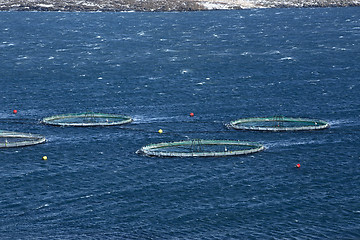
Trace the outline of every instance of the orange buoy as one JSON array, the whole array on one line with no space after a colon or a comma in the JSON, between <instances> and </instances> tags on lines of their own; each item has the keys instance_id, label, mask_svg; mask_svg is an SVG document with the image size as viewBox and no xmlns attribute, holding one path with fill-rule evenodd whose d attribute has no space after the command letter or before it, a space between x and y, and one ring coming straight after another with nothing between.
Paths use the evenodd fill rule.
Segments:
<instances>
[{"instance_id":1,"label":"orange buoy","mask_svg":"<svg viewBox=\"0 0 360 240\"><path fill-rule=\"evenodd\" d=\"M302 166L299 164L300 163L296 164L296 168L300 168Z\"/></svg>"},{"instance_id":2,"label":"orange buoy","mask_svg":"<svg viewBox=\"0 0 360 240\"><path fill-rule=\"evenodd\" d=\"M14 114L17 114L17 110L15 108L13 111Z\"/></svg>"},{"instance_id":3,"label":"orange buoy","mask_svg":"<svg viewBox=\"0 0 360 240\"><path fill-rule=\"evenodd\" d=\"M194 117L194 113L191 112L189 115L191 116L189 117Z\"/></svg>"}]
</instances>

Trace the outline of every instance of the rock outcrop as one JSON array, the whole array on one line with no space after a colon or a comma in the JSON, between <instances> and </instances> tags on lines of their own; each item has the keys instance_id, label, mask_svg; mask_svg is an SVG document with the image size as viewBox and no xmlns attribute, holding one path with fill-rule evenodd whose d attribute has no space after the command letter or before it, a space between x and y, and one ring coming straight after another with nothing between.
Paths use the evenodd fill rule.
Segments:
<instances>
[{"instance_id":1,"label":"rock outcrop","mask_svg":"<svg viewBox=\"0 0 360 240\"><path fill-rule=\"evenodd\" d=\"M360 0L0 0L0 11L194 11L207 10L230 9L264 8L317 7L337 7L360 6Z\"/></svg>"}]
</instances>

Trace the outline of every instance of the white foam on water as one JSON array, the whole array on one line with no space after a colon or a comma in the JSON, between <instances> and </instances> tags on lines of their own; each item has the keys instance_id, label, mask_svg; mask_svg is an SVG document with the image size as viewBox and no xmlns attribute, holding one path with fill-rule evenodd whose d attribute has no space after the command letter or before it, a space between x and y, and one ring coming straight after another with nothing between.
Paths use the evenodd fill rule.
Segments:
<instances>
[{"instance_id":1,"label":"white foam on water","mask_svg":"<svg viewBox=\"0 0 360 240\"><path fill-rule=\"evenodd\" d=\"M88 141L88 138L84 137L69 136L65 137L57 136L46 136L46 141L49 143L55 144L64 143L79 142Z\"/></svg>"},{"instance_id":2,"label":"white foam on water","mask_svg":"<svg viewBox=\"0 0 360 240\"><path fill-rule=\"evenodd\" d=\"M277 50L272 50L264 53L270 55L280 54L281 52Z\"/></svg>"},{"instance_id":3,"label":"white foam on water","mask_svg":"<svg viewBox=\"0 0 360 240\"><path fill-rule=\"evenodd\" d=\"M291 146L302 145L317 144L321 144L325 142L325 140L308 140L304 139L302 140L295 139L291 140L290 139L288 140L276 141L272 142L268 142L264 144L264 145L266 149L287 147Z\"/></svg>"},{"instance_id":4,"label":"white foam on water","mask_svg":"<svg viewBox=\"0 0 360 240\"><path fill-rule=\"evenodd\" d=\"M134 123L138 124L147 123L152 123L167 122L176 120L180 120L180 118L179 116L167 117L150 117L137 115L133 117Z\"/></svg>"},{"instance_id":5,"label":"white foam on water","mask_svg":"<svg viewBox=\"0 0 360 240\"><path fill-rule=\"evenodd\" d=\"M357 120L344 119L340 119L338 120L331 120L327 123L329 123L331 128L339 128L345 126L353 125L356 121Z\"/></svg>"},{"instance_id":6,"label":"white foam on water","mask_svg":"<svg viewBox=\"0 0 360 240\"><path fill-rule=\"evenodd\" d=\"M37 210L47 207L48 207L51 205L47 203L45 204L44 204L40 206L35 208Z\"/></svg>"},{"instance_id":7,"label":"white foam on water","mask_svg":"<svg viewBox=\"0 0 360 240\"><path fill-rule=\"evenodd\" d=\"M92 197L95 196L91 194L89 195L88 195L80 197L80 199L83 199Z\"/></svg>"},{"instance_id":8,"label":"white foam on water","mask_svg":"<svg viewBox=\"0 0 360 240\"><path fill-rule=\"evenodd\" d=\"M2 44L0 44L0 45L1 48L13 46L16 44L6 42L2 42Z\"/></svg>"},{"instance_id":9,"label":"white foam on water","mask_svg":"<svg viewBox=\"0 0 360 240\"><path fill-rule=\"evenodd\" d=\"M171 49L160 49L164 52L179 52L179 51Z\"/></svg>"},{"instance_id":10,"label":"white foam on water","mask_svg":"<svg viewBox=\"0 0 360 240\"><path fill-rule=\"evenodd\" d=\"M250 52L246 52L248 51L241 53L242 56L251 55L253 54Z\"/></svg>"},{"instance_id":11,"label":"white foam on water","mask_svg":"<svg viewBox=\"0 0 360 240\"><path fill-rule=\"evenodd\" d=\"M282 61L288 60L291 61L289 60L295 61L295 59L291 57L284 57L279 59Z\"/></svg>"},{"instance_id":12,"label":"white foam on water","mask_svg":"<svg viewBox=\"0 0 360 240\"><path fill-rule=\"evenodd\" d=\"M8 118L12 115L11 114L7 113L4 113L0 112L0 118Z\"/></svg>"}]
</instances>

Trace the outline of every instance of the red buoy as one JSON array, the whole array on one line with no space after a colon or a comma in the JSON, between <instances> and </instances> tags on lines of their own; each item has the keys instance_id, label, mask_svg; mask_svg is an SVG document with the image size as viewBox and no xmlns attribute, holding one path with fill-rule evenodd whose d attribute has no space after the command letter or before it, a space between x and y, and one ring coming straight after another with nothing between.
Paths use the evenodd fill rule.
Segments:
<instances>
[{"instance_id":1,"label":"red buoy","mask_svg":"<svg viewBox=\"0 0 360 240\"><path fill-rule=\"evenodd\" d=\"M190 113L190 117L194 117L194 113Z\"/></svg>"},{"instance_id":2,"label":"red buoy","mask_svg":"<svg viewBox=\"0 0 360 240\"><path fill-rule=\"evenodd\" d=\"M296 164L296 168L300 168L302 166L299 164L300 163Z\"/></svg>"},{"instance_id":3,"label":"red buoy","mask_svg":"<svg viewBox=\"0 0 360 240\"><path fill-rule=\"evenodd\" d=\"M17 110L15 108L13 111L14 114L17 114Z\"/></svg>"}]
</instances>

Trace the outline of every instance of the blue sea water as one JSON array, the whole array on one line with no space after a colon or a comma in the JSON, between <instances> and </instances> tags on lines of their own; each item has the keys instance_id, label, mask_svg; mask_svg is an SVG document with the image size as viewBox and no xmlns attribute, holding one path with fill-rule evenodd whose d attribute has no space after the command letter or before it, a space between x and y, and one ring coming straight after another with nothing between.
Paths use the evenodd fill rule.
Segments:
<instances>
[{"instance_id":1,"label":"blue sea water","mask_svg":"<svg viewBox=\"0 0 360 240\"><path fill-rule=\"evenodd\" d=\"M47 143L29 147L0 150L0 239L360 239L360 39L360 8L320 8L316 9L270 9L231 11L168 13L116 13L0 12L0 130L37 133L46 136ZM247 156L214 158L151 158L134 153L143 146L152 143L200 138L205 139L229 139L257 141L265 145L266 151ZM330 129L319 131L274 133L229 130L223 125L238 118L275 115L323 119L331 124ZM38 121L51 115L86 111L126 114L134 117L134 122L126 126L85 128L62 128L43 125ZM47 162L41 159L46 154Z\"/></svg>"}]
</instances>

